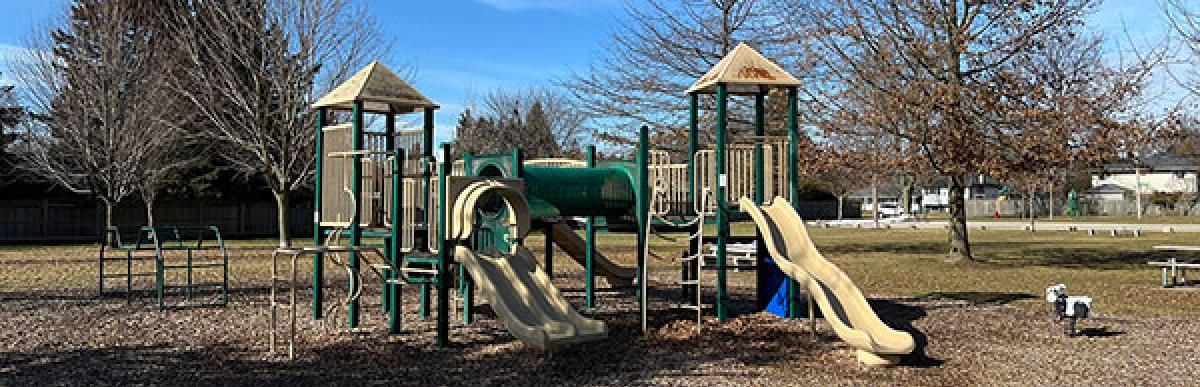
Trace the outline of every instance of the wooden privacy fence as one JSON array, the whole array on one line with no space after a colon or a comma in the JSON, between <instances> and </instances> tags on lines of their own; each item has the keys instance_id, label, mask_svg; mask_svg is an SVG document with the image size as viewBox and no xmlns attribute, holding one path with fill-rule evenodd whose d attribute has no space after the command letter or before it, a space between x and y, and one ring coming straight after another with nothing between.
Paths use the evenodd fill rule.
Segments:
<instances>
[{"instance_id":1,"label":"wooden privacy fence","mask_svg":"<svg viewBox=\"0 0 1200 387\"><path fill-rule=\"evenodd\" d=\"M72 199L0 199L0 242L46 242L91 241L98 240L104 227L104 210L102 205L92 201ZM276 204L271 200L163 201L155 208L155 223L162 225L197 226L217 225L225 237L271 237L277 235L277 223ZM289 210L289 230L296 236L302 236L312 233L312 204L306 201L294 204ZM142 203L134 201L117 207L114 211L114 222L117 226L130 227L145 225L145 213Z\"/></svg>"}]
</instances>

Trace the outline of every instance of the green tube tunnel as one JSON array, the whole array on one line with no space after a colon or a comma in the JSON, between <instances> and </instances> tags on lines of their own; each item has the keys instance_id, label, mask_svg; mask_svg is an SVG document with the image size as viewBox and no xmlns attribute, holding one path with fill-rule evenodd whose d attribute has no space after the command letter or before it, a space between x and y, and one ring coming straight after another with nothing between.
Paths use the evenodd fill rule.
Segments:
<instances>
[{"instance_id":1,"label":"green tube tunnel","mask_svg":"<svg viewBox=\"0 0 1200 387\"><path fill-rule=\"evenodd\" d=\"M631 213L636 206L633 182L632 163L627 166L616 162L594 168L572 168L525 166L522 170L526 195L529 202L532 216L536 219L543 219L564 216L623 216ZM473 170L470 174L479 176L512 177L513 173L506 163L499 160L494 161L477 159Z\"/></svg>"}]
</instances>

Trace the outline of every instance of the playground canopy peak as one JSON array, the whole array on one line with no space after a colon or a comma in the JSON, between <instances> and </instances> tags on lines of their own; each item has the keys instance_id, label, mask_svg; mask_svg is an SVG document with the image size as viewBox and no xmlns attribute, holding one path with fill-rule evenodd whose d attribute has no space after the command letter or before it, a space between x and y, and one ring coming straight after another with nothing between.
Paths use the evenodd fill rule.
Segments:
<instances>
[{"instance_id":1,"label":"playground canopy peak","mask_svg":"<svg viewBox=\"0 0 1200 387\"><path fill-rule=\"evenodd\" d=\"M764 91L769 88L801 86L801 82L778 65L744 43L739 43L736 47L687 90L688 94L698 93L703 94L711 94L716 93L717 85L722 83L727 85L730 94L756 94Z\"/></svg>"},{"instance_id":2,"label":"playground canopy peak","mask_svg":"<svg viewBox=\"0 0 1200 387\"><path fill-rule=\"evenodd\" d=\"M359 72L313 104L313 108L328 108L344 110L352 110L355 101L363 101L363 111L377 113L395 113L402 114L415 112L428 108L438 108L439 106L426 97L378 61L374 61Z\"/></svg>"}]
</instances>

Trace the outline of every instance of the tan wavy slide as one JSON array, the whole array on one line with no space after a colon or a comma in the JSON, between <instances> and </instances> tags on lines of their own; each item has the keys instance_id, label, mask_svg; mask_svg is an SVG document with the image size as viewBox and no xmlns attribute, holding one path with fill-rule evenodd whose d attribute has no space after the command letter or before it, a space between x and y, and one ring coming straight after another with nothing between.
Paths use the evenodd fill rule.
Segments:
<instances>
[{"instance_id":1,"label":"tan wavy slide","mask_svg":"<svg viewBox=\"0 0 1200 387\"><path fill-rule=\"evenodd\" d=\"M553 284L548 276L538 265L532 253L525 246L517 245L513 254L507 254L496 251L480 253L459 245L454 251L456 260L466 268L479 287L481 295L491 306L508 331L529 346L540 349L551 349L575 343L597 340L607 337L607 328L604 322L586 318L578 313ZM524 237L529 231L529 207L521 193L509 186L495 182L479 182L472 184L461 193L449 217L451 221L450 237L463 240L471 234L473 226L472 217L478 201L489 193L502 196L508 208L510 226L516 227L516 236Z\"/></svg>"},{"instance_id":2,"label":"tan wavy slide","mask_svg":"<svg viewBox=\"0 0 1200 387\"><path fill-rule=\"evenodd\" d=\"M742 198L739 203L742 209L749 213L762 233L768 250L783 272L806 287L817 302L823 314L838 336L855 349L858 360L864 364L872 366L893 365L903 355L911 353L914 348L913 338L908 333L892 329L880 320L858 288L844 272L823 257L814 245L805 228L803 221L789 202L782 198L776 198L770 206L759 207L747 198Z\"/></svg>"},{"instance_id":3,"label":"tan wavy slide","mask_svg":"<svg viewBox=\"0 0 1200 387\"><path fill-rule=\"evenodd\" d=\"M550 236L555 243L581 266L586 267L586 241L582 238L567 224L560 222L552 226ZM619 265L608 259L602 254L597 251L593 257L594 268L596 273L607 278L610 285L614 287L631 287L636 276L636 269Z\"/></svg>"}]
</instances>

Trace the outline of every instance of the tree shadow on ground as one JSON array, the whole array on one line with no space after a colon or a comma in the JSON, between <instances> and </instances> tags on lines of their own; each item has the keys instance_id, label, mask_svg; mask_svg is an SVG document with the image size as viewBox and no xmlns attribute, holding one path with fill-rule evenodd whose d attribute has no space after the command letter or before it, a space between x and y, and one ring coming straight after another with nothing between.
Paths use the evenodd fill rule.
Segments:
<instances>
[{"instance_id":1,"label":"tree shadow on ground","mask_svg":"<svg viewBox=\"0 0 1200 387\"><path fill-rule=\"evenodd\" d=\"M1050 266L1066 268L1099 269L1126 269L1134 267L1141 268L1145 267L1146 262L1165 259L1164 253L1150 250L1140 251L1124 251L1109 249L1071 248L1044 248L1040 249L1026 250L1025 256L1038 256L1037 260L1031 263L1042 266Z\"/></svg>"},{"instance_id":2,"label":"tree shadow on ground","mask_svg":"<svg viewBox=\"0 0 1200 387\"><path fill-rule=\"evenodd\" d=\"M962 306L996 306L1008 304L1016 301L1036 298L1038 296L1026 293L1006 292L970 291L962 291L958 292L932 292L921 295L913 299L922 301L939 300L945 300L964 301L968 304Z\"/></svg>"}]
</instances>

